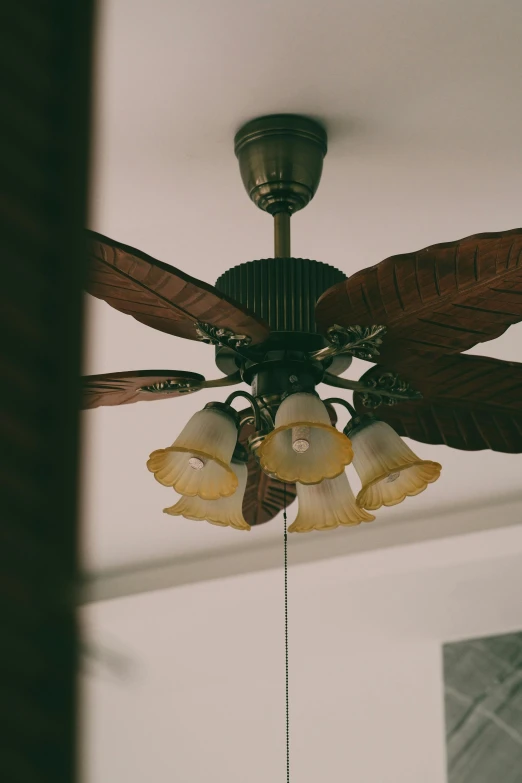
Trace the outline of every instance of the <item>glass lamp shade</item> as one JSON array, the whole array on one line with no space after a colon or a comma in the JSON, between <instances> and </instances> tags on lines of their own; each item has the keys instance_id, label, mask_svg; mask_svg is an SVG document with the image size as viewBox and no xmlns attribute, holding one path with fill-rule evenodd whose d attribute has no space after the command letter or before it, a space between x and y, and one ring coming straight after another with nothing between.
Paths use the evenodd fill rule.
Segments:
<instances>
[{"instance_id":1,"label":"glass lamp shade","mask_svg":"<svg viewBox=\"0 0 522 783\"><path fill-rule=\"evenodd\" d=\"M334 529L341 525L349 526L372 521L376 518L362 508L358 507L346 473L344 471L339 477L309 486L297 483L297 494L299 507L297 517L289 528L289 532L309 532L313 530L323 530Z\"/></svg>"},{"instance_id":2,"label":"glass lamp shade","mask_svg":"<svg viewBox=\"0 0 522 783\"><path fill-rule=\"evenodd\" d=\"M216 500L221 497L230 497L238 487L238 479L231 467L230 463L237 439L237 429L233 418L226 413L214 408L206 408L193 415L171 447L154 451L147 462L147 467L154 475L157 481L166 486L173 487L179 494L192 497L197 496L205 500Z\"/></svg>"},{"instance_id":3,"label":"glass lamp shade","mask_svg":"<svg viewBox=\"0 0 522 783\"><path fill-rule=\"evenodd\" d=\"M243 517L242 506L248 475L247 467L245 463L232 462L231 467L238 480L238 486L233 495L215 500L204 500L197 496L192 497L184 496L172 507L164 509L164 513L174 516L182 516L188 519L197 520L205 520L215 525L222 526L229 526L239 530L251 530L250 526Z\"/></svg>"},{"instance_id":4,"label":"glass lamp shade","mask_svg":"<svg viewBox=\"0 0 522 783\"><path fill-rule=\"evenodd\" d=\"M357 496L357 505L373 511L384 505L390 506L400 503L408 496L414 496L425 490L428 485L439 478L442 466L438 463L419 459L396 432L386 423L375 420L351 434L354 451L353 464L360 478L362 487Z\"/></svg>"},{"instance_id":5,"label":"glass lamp shade","mask_svg":"<svg viewBox=\"0 0 522 783\"><path fill-rule=\"evenodd\" d=\"M344 472L345 466L352 461L353 453L350 439L332 426L325 404L315 394L305 393L295 393L283 400L276 414L274 430L268 435L260 445L257 452L263 470L281 481L298 482L309 485L318 483L324 479L332 479Z\"/></svg>"}]
</instances>

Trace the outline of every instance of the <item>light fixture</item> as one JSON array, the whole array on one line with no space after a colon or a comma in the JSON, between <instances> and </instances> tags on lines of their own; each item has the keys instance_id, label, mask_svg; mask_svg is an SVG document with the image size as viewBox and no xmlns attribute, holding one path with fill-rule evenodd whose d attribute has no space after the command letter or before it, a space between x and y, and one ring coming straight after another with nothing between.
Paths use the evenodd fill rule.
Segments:
<instances>
[{"instance_id":1,"label":"light fixture","mask_svg":"<svg viewBox=\"0 0 522 783\"><path fill-rule=\"evenodd\" d=\"M326 479L318 484L308 486L297 484L298 512L295 520L288 529L289 532L309 532L313 530L327 530L336 528L340 526L351 526L373 521L375 517L357 505L354 494L345 471L333 479Z\"/></svg>"},{"instance_id":2,"label":"light fixture","mask_svg":"<svg viewBox=\"0 0 522 783\"><path fill-rule=\"evenodd\" d=\"M281 403L276 413L273 431L268 435L258 447L257 453L262 469L282 482L298 482L305 485L318 483L325 479L332 479L341 474L353 458L352 446L348 438L333 427L326 406L315 393L298 392L289 394Z\"/></svg>"},{"instance_id":3,"label":"light fixture","mask_svg":"<svg viewBox=\"0 0 522 783\"><path fill-rule=\"evenodd\" d=\"M376 510L382 506L393 506L403 501L406 497L417 495L440 477L441 465L436 462L420 459L388 424L377 420L371 413L363 416L353 418L345 430L351 436L354 452L353 465L359 476L362 486L357 496L357 505L370 510Z\"/></svg>"},{"instance_id":4,"label":"light fixture","mask_svg":"<svg viewBox=\"0 0 522 783\"><path fill-rule=\"evenodd\" d=\"M448 423L429 427L433 394L438 406L446 379L459 375L446 349L460 350L475 332L461 328L462 345L427 327L433 302L428 280L414 253L350 276L326 263L291 256L290 227L292 216L307 206L319 186L327 143L326 129L310 118L284 114L256 118L239 129L233 141L243 183L251 200L274 219L274 257L249 261L223 271L213 287L128 246L93 233L89 235L90 273L88 291L151 327L167 333L213 345L221 377L211 381L196 373L178 370L145 370L110 374L85 378L84 393L86 408L189 395L204 389L247 383L252 393L236 392L224 402L212 402L193 416L172 445L151 453L147 465L157 481L184 496L167 513L211 518L213 503L226 520L241 494L244 469L231 463L238 442L250 449L243 503L243 521L254 526L275 517L287 502L299 495L299 515L291 530L325 529L366 520L364 511L397 503L439 478L439 464L419 459L387 424L358 416L371 408L403 434L405 421L415 414L414 436L431 442L454 441L462 448L481 448L485 442L478 419L467 443ZM522 232L516 231L453 243L455 259L461 253L487 257L494 250L502 259L522 242ZM438 369L425 379L411 360L416 345L428 345ZM446 270L447 248L444 244L423 252L422 263L440 272ZM354 408L340 399L321 401L316 390L323 384L354 392ZM337 429L327 403L347 405L353 420L344 430ZM378 364L358 380L342 377L354 358ZM344 470L352 460L363 484L355 503ZM238 395L247 399L251 408L238 414L231 404ZM517 451L518 437L503 437L503 449ZM409 384L417 380L430 398L421 403L422 394ZM447 286L441 286L439 308L449 301ZM396 363L407 375L406 380L391 370ZM462 357L467 365L478 357ZM417 296L423 285L429 294ZM500 320L488 336L496 335ZM392 284L398 272L400 286ZM419 365L426 360L421 350ZM417 336L409 339L410 327Z\"/></svg>"},{"instance_id":5,"label":"light fixture","mask_svg":"<svg viewBox=\"0 0 522 783\"><path fill-rule=\"evenodd\" d=\"M322 312L321 300L328 291L341 291L348 282L344 273L324 263L290 257L290 217L309 203L319 184L327 142L325 130L311 119L280 114L250 122L236 134L235 147L243 182L252 200L275 219L275 258L247 262L226 271L211 288L123 246L118 247L112 269L119 270L120 260L127 274L131 259L143 278L166 280L158 289L159 295L144 292L154 318L167 301L175 302L175 314L167 329L216 346L216 364L225 376L208 382L197 374L177 371L170 374L153 371L101 382L105 394L118 394L122 401L189 394L202 388L247 383L252 392L235 391L223 402L211 402L191 418L171 447L152 452L147 465L159 483L172 488L183 497L165 512L241 529L274 516L283 507L282 498L293 500L295 486L300 508L290 532L330 529L372 520L369 510L396 503L421 491L440 475L440 464L419 459L390 427L371 416L361 416L341 397L322 401L316 390L321 383L355 392L357 410L395 404L413 405L422 396L398 375L381 368L367 380L354 381L341 377L354 358L376 362L387 329L382 325L357 325L336 309L326 330L319 331L315 312ZM333 404L345 405L352 419L344 429L336 428L331 409ZM345 469L352 461L363 485L355 499ZM239 444L248 447L251 456L246 466L232 457ZM231 406L237 397L247 398L250 408L240 414ZM99 238L96 252L106 266L111 255Z\"/></svg>"},{"instance_id":6,"label":"light fixture","mask_svg":"<svg viewBox=\"0 0 522 783\"><path fill-rule=\"evenodd\" d=\"M215 525L222 526L229 526L236 529L250 531L251 527L244 518L242 508L248 473L247 464L248 455L242 447L237 447L231 460L231 467L237 478L238 482L237 488L233 494L227 497L222 497L216 500L204 500L197 496L183 496L175 505L164 509L164 513L174 516L181 516L191 520L205 520Z\"/></svg>"},{"instance_id":7,"label":"light fixture","mask_svg":"<svg viewBox=\"0 0 522 783\"><path fill-rule=\"evenodd\" d=\"M514 425L512 398L522 373L518 364L463 354L479 342L499 337L521 314L502 305L503 291L522 294L522 281L516 261L522 252L522 229L483 233L391 257L349 275L321 261L292 257L290 227L295 213L305 208L318 190L328 143L326 128L310 117L282 114L254 118L238 129L233 142L242 181L249 198L274 220L274 255L225 268L217 257L222 272L213 286L125 244L93 232L87 234L88 273L85 280L87 292L147 326L175 337L213 344L221 378L207 380L198 373L176 369L123 371L87 377L83 382L83 408L118 405L192 394L207 388L247 383L262 413L263 424L250 442L260 458L249 460L244 519L256 525L276 516L282 508L282 491L277 479L314 482L339 476L347 459L348 446L330 433L331 452L319 471L314 447L317 425L305 415L301 424L286 412L298 402L285 394L310 394L321 384L355 392L354 407L360 414L379 405L378 416L400 434L415 440L470 451L485 449L508 453L522 453L522 429ZM418 459L395 439L382 434L387 428L376 425L356 438L369 444L381 430L379 443L365 452L362 445L355 462L364 483L357 501L370 508L393 503L420 491L439 476L439 465ZM238 482L229 464L233 443L220 450L219 444L199 449L191 437L189 444L179 442L150 456L149 466L159 480L189 495L211 500L232 495ZM376 365L357 379L344 376L353 356ZM212 177L201 185L213 199L228 198L221 182ZM478 297L483 305L479 313L474 305ZM262 469L270 471L270 481L261 474ZM487 381L494 376L493 392Z\"/></svg>"},{"instance_id":8,"label":"light fixture","mask_svg":"<svg viewBox=\"0 0 522 783\"><path fill-rule=\"evenodd\" d=\"M229 405L214 402L206 405L204 409L193 415L171 447L154 451L149 458L147 466L161 484L172 487L180 494L188 496L198 496L205 500L216 500L221 497L231 496L237 489L238 479L230 464L237 440L237 413Z\"/></svg>"},{"instance_id":9,"label":"light fixture","mask_svg":"<svg viewBox=\"0 0 522 783\"><path fill-rule=\"evenodd\" d=\"M290 374L282 372L278 361L274 366L258 368L253 387L255 396L243 391L233 392L224 403L211 403L193 416L171 448L153 452L147 464L158 480L184 496L174 506L164 509L166 513L244 530L250 528L241 507L248 478L248 453L241 444L243 428L248 424L252 433L246 442L265 473L277 482L296 483L299 511L288 532L305 532L355 525L375 519L368 511L395 504L420 492L440 476L441 467L438 463L419 459L390 426L370 415L359 416L353 407L343 398L329 398L323 402L311 388L311 367L299 368L294 361ZM345 470L351 459L363 485L355 499ZM338 404L347 409L351 418L342 433L331 422L336 420L333 406ZM237 397L246 398L251 408L240 416L231 406Z\"/></svg>"}]
</instances>

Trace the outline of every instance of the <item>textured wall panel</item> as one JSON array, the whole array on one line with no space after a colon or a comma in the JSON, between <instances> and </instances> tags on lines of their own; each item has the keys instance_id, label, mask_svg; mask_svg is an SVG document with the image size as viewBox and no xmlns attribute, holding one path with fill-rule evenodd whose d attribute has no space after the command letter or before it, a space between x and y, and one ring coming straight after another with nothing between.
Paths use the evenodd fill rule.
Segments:
<instances>
[{"instance_id":1,"label":"textured wall panel","mask_svg":"<svg viewBox=\"0 0 522 783\"><path fill-rule=\"evenodd\" d=\"M522 633L506 635L445 645L444 650L444 669L448 779L449 783L519 783L522 779Z\"/></svg>"}]
</instances>

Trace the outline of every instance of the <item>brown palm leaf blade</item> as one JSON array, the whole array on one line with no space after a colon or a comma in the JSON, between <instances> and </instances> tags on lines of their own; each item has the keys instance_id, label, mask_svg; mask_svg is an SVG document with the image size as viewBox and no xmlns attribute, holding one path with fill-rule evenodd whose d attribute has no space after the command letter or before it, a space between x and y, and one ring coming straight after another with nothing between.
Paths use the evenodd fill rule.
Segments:
<instances>
[{"instance_id":1,"label":"brown palm leaf blade","mask_svg":"<svg viewBox=\"0 0 522 783\"><path fill-rule=\"evenodd\" d=\"M203 388L206 379L201 375L189 372L166 370L144 370L87 376L83 378L82 409L89 409L101 406L113 406L139 402L170 398L188 394Z\"/></svg>"},{"instance_id":2,"label":"brown palm leaf blade","mask_svg":"<svg viewBox=\"0 0 522 783\"><path fill-rule=\"evenodd\" d=\"M267 475L261 468L254 455L249 452L248 469L248 478L243 503L243 514L246 521L252 526L262 524L274 518L284 508L285 492L285 484ZM246 423L241 430L240 442L247 448L247 440L254 432L254 426ZM286 483L286 505L288 506L295 500L296 494L295 484ZM245 410L240 413L241 419L249 415L250 411Z\"/></svg>"},{"instance_id":3,"label":"brown palm leaf blade","mask_svg":"<svg viewBox=\"0 0 522 783\"><path fill-rule=\"evenodd\" d=\"M324 333L331 325L382 324L387 327L379 361L384 364L403 368L416 363L420 355L434 356L462 352L479 343L499 337L510 325L522 320L522 228L509 231L476 235L454 242L434 245L418 252L393 256L374 266L361 271L326 291L317 303L316 318L319 327Z\"/></svg>"},{"instance_id":4,"label":"brown palm leaf blade","mask_svg":"<svg viewBox=\"0 0 522 783\"><path fill-rule=\"evenodd\" d=\"M422 400L403 403L392 406L380 405L375 412L378 418L390 424L399 434L424 443L439 444L470 451L488 449L499 452L522 453L522 364L497 360L478 356L454 355L440 358L428 365L418 367L417 372L412 370L405 378L424 395ZM377 380L385 370L377 365L363 375L362 380ZM360 394L354 394L354 403L358 412L362 413L370 411L363 404Z\"/></svg>"},{"instance_id":5,"label":"brown palm leaf blade","mask_svg":"<svg viewBox=\"0 0 522 783\"><path fill-rule=\"evenodd\" d=\"M105 301L116 309L151 327L172 335L195 340L200 339L194 323L200 322L227 329L235 334L249 337L253 345L268 339L269 327L240 305L211 286L190 276L135 249L93 232L88 232L88 252L90 267L86 288L87 292Z\"/></svg>"}]
</instances>

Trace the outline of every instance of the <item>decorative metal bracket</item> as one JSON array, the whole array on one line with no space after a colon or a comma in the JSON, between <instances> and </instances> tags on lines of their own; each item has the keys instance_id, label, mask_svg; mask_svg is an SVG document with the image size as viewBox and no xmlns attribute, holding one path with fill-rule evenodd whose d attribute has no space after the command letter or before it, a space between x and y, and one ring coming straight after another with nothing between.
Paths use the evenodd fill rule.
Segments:
<instances>
[{"instance_id":1,"label":"decorative metal bracket","mask_svg":"<svg viewBox=\"0 0 522 783\"><path fill-rule=\"evenodd\" d=\"M249 403L253 412L256 431L261 431L262 423L260 411L257 401L251 394L243 390L238 390L229 395L225 401L225 405L231 406L232 401L240 397L246 399Z\"/></svg>"},{"instance_id":2,"label":"decorative metal bracket","mask_svg":"<svg viewBox=\"0 0 522 783\"><path fill-rule=\"evenodd\" d=\"M204 322L196 322L195 326L198 340L206 344L231 348L235 350L247 347L251 342L251 337L244 334L236 334L230 330Z\"/></svg>"},{"instance_id":3,"label":"decorative metal bracket","mask_svg":"<svg viewBox=\"0 0 522 783\"><path fill-rule=\"evenodd\" d=\"M257 399L252 395L242 390L231 393L225 402L229 406L233 400L239 397L246 398L251 407L251 411L242 417L239 426L239 432L246 425L251 424L255 431L248 438L248 447L251 453L257 458L257 449L268 433L273 427L273 423L271 424L267 421L266 412L262 410Z\"/></svg>"},{"instance_id":4,"label":"decorative metal bracket","mask_svg":"<svg viewBox=\"0 0 522 783\"><path fill-rule=\"evenodd\" d=\"M234 385L241 383L241 375L238 370L236 373L213 380L205 380L199 383L192 383L189 381L180 381L172 379L168 379L148 386L141 387L140 391L161 394L177 393L181 394L185 394L208 388L224 387Z\"/></svg>"},{"instance_id":5,"label":"decorative metal bracket","mask_svg":"<svg viewBox=\"0 0 522 783\"><path fill-rule=\"evenodd\" d=\"M367 387L367 391L359 394L360 398L363 405L368 408L375 408L382 404L389 405L394 405L402 401L408 401L422 399L422 394L411 387L411 385L394 373L386 372L373 378L366 379L364 383Z\"/></svg>"},{"instance_id":6,"label":"decorative metal bracket","mask_svg":"<svg viewBox=\"0 0 522 783\"><path fill-rule=\"evenodd\" d=\"M422 398L422 394L413 388L395 373L385 372L374 378L357 381L338 377L328 373L324 374L323 383L339 388L348 389L357 393L364 406L373 409L378 407L382 404L393 405L403 402L418 400Z\"/></svg>"},{"instance_id":7,"label":"decorative metal bracket","mask_svg":"<svg viewBox=\"0 0 522 783\"><path fill-rule=\"evenodd\" d=\"M167 379L167 380L155 383L151 385L141 387L140 391L145 392L161 394L171 394L175 393L182 394L186 394L200 390L203 386L200 384L191 384L191 382L171 380Z\"/></svg>"},{"instance_id":8,"label":"decorative metal bracket","mask_svg":"<svg viewBox=\"0 0 522 783\"><path fill-rule=\"evenodd\" d=\"M375 361L375 357L379 355L379 347L382 343L382 337L386 331L386 327L382 325L364 326L355 325L345 327L334 325L327 330L327 335L330 345L310 354L310 358L321 361L342 354L349 354L359 359L371 361Z\"/></svg>"}]
</instances>

